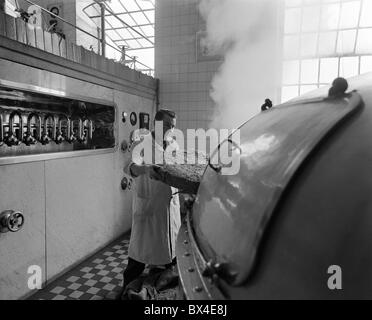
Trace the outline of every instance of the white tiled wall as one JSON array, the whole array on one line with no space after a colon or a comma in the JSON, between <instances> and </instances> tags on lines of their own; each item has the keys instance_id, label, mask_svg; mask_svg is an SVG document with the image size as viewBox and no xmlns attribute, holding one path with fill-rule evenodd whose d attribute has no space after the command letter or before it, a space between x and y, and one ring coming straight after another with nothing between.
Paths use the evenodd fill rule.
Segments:
<instances>
[{"instance_id":1,"label":"white tiled wall","mask_svg":"<svg viewBox=\"0 0 372 320\"><path fill-rule=\"evenodd\" d=\"M160 79L160 106L174 110L178 116L178 126L180 129L195 128L207 128L212 118L214 105L209 95L210 85L211 81L221 62L217 60L213 61L197 61L196 52L196 33L201 30L204 30L204 23L199 14L197 0L157 0L155 14L155 76Z\"/></svg>"}]
</instances>

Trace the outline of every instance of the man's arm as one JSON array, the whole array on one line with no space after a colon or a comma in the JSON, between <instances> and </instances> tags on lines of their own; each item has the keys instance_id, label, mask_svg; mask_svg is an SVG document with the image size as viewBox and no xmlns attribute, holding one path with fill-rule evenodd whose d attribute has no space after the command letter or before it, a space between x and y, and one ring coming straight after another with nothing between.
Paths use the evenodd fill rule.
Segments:
<instances>
[{"instance_id":1,"label":"man's arm","mask_svg":"<svg viewBox=\"0 0 372 320\"><path fill-rule=\"evenodd\" d=\"M149 171L148 166L144 165L138 165L134 163L132 163L129 167L129 169L131 176L136 177L146 174Z\"/></svg>"},{"instance_id":2,"label":"man's arm","mask_svg":"<svg viewBox=\"0 0 372 320\"><path fill-rule=\"evenodd\" d=\"M161 179L160 175L156 172L156 167L158 166L154 165L150 164L151 165L139 165L135 163L132 163L129 167L129 171L131 176L136 177L141 176L139 175L144 175L148 174L149 175L151 179L159 180Z\"/></svg>"}]
</instances>

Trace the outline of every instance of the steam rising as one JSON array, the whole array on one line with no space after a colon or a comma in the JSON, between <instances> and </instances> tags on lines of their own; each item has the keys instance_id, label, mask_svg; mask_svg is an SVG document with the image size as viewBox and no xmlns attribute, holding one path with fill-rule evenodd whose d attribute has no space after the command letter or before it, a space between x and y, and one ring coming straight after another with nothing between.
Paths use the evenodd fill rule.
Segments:
<instances>
[{"instance_id":1,"label":"steam rising","mask_svg":"<svg viewBox=\"0 0 372 320\"><path fill-rule=\"evenodd\" d=\"M275 62L278 58L276 19L276 7L280 1L274 0L202 0L199 7L201 14L206 21L207 41L210 51L223 55L223 62L211 84L211 97L215 103L216 109L214 120L212 126L216 127L235 128L259 112L266 97L274 101L275 97L277 68L279 64Z\"/></svg>"}]
</instances>

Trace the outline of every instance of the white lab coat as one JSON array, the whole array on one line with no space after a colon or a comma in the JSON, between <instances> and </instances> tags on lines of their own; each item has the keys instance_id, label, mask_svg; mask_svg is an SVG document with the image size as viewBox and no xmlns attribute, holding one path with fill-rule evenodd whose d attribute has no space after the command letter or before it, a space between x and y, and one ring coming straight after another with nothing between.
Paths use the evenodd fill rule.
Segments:
<instances>
[{"instance_id":1,"label":"white lab coat","mask_svg":"<svg viewBox=\"0 0 372 320\"><path fill-rule=\"evenodd\" d=\"M179 197L177 193L178 189L169 186L162 182L151 179L148 175L142 175L134 179L134 190L132 221L132 225L129 249L129 257L140 262L151 265L162 265L170 263L175 256L175 243L181 223ZM163 149L153 141L155 147L163 152ZM130 163L126 168L126 172L130 175Z\"/></svg>"}]
</instances>

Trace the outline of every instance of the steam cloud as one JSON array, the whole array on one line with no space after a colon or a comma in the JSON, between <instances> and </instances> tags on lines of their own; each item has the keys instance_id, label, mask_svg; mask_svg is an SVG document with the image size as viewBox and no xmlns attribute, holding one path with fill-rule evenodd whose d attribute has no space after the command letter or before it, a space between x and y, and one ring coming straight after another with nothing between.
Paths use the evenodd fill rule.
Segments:
<instances>
[{"instance_id":1,"label":"steam cloud","mask_svg":"<svg viewBox=\"0 0 372 320\"><path fill-rule=\"evenodd\" d=\"M280 1L274 0L202 0L199 6L200 12L206 23L207 38L205 39L209 49L213 52L223 56L223 62L212 81L210 94L216 106L214 118L212 126L219 128L235 128L259 112L265 98L269 98L275 102L275 94L277 87L278 79L276 79L278 73L276 69L279 64L276 60L280 57L277 43L277 13L276 8Z\"/></svg>"}]
</instances>

